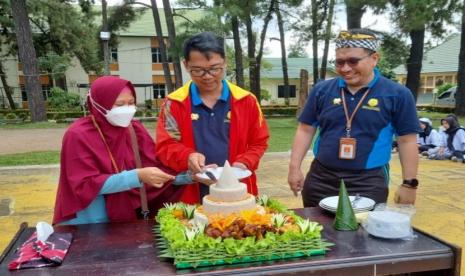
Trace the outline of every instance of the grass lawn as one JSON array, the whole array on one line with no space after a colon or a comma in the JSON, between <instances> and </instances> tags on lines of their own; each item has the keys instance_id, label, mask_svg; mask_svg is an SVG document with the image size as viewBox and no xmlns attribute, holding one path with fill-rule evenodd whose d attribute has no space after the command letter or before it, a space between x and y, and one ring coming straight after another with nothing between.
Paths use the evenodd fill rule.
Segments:
<instances>
[{"instance_id":1,"label":"grass lawn","mask_svg":"<svg viewBox=\"0 0 465 276\"><path fill-rule=\"evenodd\" d=\"M297 119L293 117L287 118L274 118L266 119L269 127L270 133L269 147L267 152L277 152L290 151L293 141L297 125Z\"/></svg>"},{"instance_id":2,"label":"grass lawn","mask_svg":"<svg viewBox=\"0 0 465 276\"><path fill-rule=\"evenodd\" d=\"M39 122L35 123L27 122L23 123L11 124L0 123L0 129L36 129L57 128L65 128L70 125L66 123L59 123L51 122L45 121L47 122Z\"/></svg>"},{"instance_id":3,"label":"grass lawn","mask_svg":"<svg viewBox=\"0 0 465 276\"><path fill-rule=\"evenodd\" d=\"M268 152L278 152L289 151L293 142L295 132L297 124L296 118L292 117L287 117L285 118L269 118L267 121L270 131L270 138ZM43 164L54 164L59 163L59 151L45 151L41 152L33 152L21 154L0 155L0 166L34 165ZM59 124L48 122L42 122L40 123L29 123L10 125L0 124L0 129L25 128L64 128L68 126L68 124ZM417 113L421 117L427 117L432 120L435 128L438 128L440 124L440 119L444 118L447 114L434 112L427 112L421 111ZM156 122L143 122L149 133L154 133ZM461 124L465 125L465 117L460 117Z\"/></svg>"},{"instance_id":4,"label":"grass lawn","mask_svg":"<svg viewBox=\"0 0 465 276\"><path fill-rule=\"evenodd\" d=\"M60 157L60 151L41 151L39 152L34 152L14 154L0 155L0 166L13 166L34 165L38 165L55 164L59 163Z\"/></svg>"}]
</instances>

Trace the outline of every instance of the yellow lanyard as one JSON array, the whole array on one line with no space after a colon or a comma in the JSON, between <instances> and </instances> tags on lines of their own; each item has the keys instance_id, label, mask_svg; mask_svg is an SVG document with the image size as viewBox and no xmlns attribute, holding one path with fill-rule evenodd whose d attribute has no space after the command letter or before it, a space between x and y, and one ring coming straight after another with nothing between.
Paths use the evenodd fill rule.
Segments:
<instances>
[{"instance_id":1,"label":"yellow lanyard","mask_svg":"<svg viewBox=\"0 0 465 276\"><path fill-rule=\"evenodd\" d=\"M112 154L104 136L93 115L90 115L94 124L94 125L98 131L106 147L107 151L109 155L113 166L116 172L117 173L121 172L120 171Z\"/></svg>"}]
</instances>

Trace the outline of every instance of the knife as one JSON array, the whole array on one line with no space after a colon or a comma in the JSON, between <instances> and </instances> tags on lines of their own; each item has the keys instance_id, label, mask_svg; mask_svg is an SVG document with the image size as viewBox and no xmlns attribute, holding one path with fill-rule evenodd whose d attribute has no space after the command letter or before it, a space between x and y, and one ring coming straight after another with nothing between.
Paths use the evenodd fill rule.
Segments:
<instances>
[{"instance_id":1,"label":"knife","mask_svg":"<svg viewBox=\"0 0 465 276\"><path fill-rule=\"evenodd\" d=\"M205 173L212 181L217 182L217 179L213 173L207 170L206 169Z\"/></svg>"}]
</instances>

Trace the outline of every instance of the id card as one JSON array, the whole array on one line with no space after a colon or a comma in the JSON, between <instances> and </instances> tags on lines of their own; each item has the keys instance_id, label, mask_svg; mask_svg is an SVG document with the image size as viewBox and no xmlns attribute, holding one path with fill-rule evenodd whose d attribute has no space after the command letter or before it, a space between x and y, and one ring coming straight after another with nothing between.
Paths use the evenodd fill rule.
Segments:
<instances>
[{"instance_id":1,"label":"id card","mask_svg":"<svg viewBox=\"0 0 465 276\"><path fill-rule=\"evenodd\" d=\"M343 137L345 138L340 138L339 153L339 158L342 159L355 159L356 147L356 140L355 138Z\"/></svg>"}]
</instances>

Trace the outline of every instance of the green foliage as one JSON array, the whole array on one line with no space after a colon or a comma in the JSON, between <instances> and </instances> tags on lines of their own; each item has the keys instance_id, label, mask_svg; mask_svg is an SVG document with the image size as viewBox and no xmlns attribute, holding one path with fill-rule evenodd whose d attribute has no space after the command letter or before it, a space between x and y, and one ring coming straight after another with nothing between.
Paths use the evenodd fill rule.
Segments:
<instances>
[{"instance_id":1,"label":"green foliage","mask_svg":"<svg viewBox=\"0 0 465 276\"><path fill-rule=\"evenodd\" d=\"M174 258L174 263L178 268L182 268L225 263L246 262L261 260L270 260L274 257L276 259L324 254L332 244L328 243L321 239L321 233L322 229L321 225L314 223L304 231L294 230L289 230L281 234L268 232L261 239L257 239L253 236L241 239L225 238L218 237L217 239L208 236L202 231L196 231L196 227L191 227L187 226L174 216L174 209L166 208L161 208L158 213L156 219L159 224L153 229L157 239L157 245L162 253L160 257ZM278 202L274 204L282 208L287 209L282 203ZM277 213L282 209L276 210L271 206L267 206ZM301 221L300 216L296 221ZM178 211L180 208L173 207Z\"/></svg>"},{"instance_id":2,"label":"green foliage","mask_svg":"<svg viewBox=\"0 0 465 276\"><path fill-rule=\"evenodd\" d=\"M449 24L453 22L454 18L453 14L457 11L460 6L459 1L453 1L431 0L427 1L421 0L411 0L407 1L390 1L393 8L391 15L392 21L395 22L401 31L407 34L411 31L420 30L426 26L426 29L431 32L433 37L442 37L448 34L446 27Z\"/></svg>"},{"instance_id":3,"label":"green foliage","mask_svg":"<svg viewBox=\"0 0 465 276\"><path fill-rule=\"evenodd\" d=\"M4 117L5 119L12 120L17 119L18 117L15 113L9 112L11 113L7 113Z\"/></svg>"},{"instance_id":4,"label":"green foliage","mask_svg":"<svg viewBox=\"0 0 465 276\"><path fill-rule=\"evenodd\" d=\"M54 108L59 110L63 110L76 109L80 107L80 99L79 95L75 93L67 92L57 87L53 87L51 90L51 96L48 100L49 107Z\"/></svg>"},{"instance_id":5,"label":"green foliage","mask_svg":"<svg viewBox=\"0 0 465 276\"><path fill-rule=\"evenodd\" d=\"M400 65L405 63L409 53L409 48L404 41L397 36L397 35L385 33L379 33L378 35L382 36L382 40L383 42L381 46L380 53L381 58L378 64L378 68L379 68L383 76L395 80L395 74L393 71L393 69Z\"/></svg>"},{"instance_id":6,"label":"green foliage","mask_svg":"<svg viewBox=\"0 0 465 276\"><path fill-rule=\"evenodd\" d=\"M266 116L273 116L277 115L286 116L296 116L297 108L298 107L287 107L277 106L273 106L267 107L269 106L263 106L262 109L263 114Z\"/></svg>"},{"instance_id":7,"label":"green foliage","mask_svg":"<svg viewBox=\"0 0 465 276\"><path fill-rule=\"evenodd\" d=\"M437 93L439 96L444 92L449 89L453 87L454 85L450 83L446 83L442 84L442 85L438 87Z\"/></svg>"},{"instance_id":8,"label":"green foliage","mask_svg":"<svg viewBox=\"0 0 465 276\"><path fill-rule=\"evenodd\" d=\"M262 100L266 100L267 101L271 99L271 95L268 90L262 89L261 90L261 98Z\"/></svg>"},{"instance_id":9,"label":"green foliage","mask_svg":"<svg viewBox=\"0 0 465 276\"><path fill-rule=\"evenodd\" d=\"M308 55L305 50L304 47L303 43L297 42L298 43L291 44L289 48L288 54L288 58L308 58Z\"/></svg>"},{"instance_id":10,"label":"green foliage","mask_svg":"<svg viewBox=\"0 0 465 276\"><path fill-rule=\"evenodd\" d=\"M83 12L69 1L52 0L48 1L28 1L29 17L39 32L34 37L34 43L38 57L45 57L48 53L53 52L60 56L73 56L77 58L86 72L94 71L98 73L103 68L98 55L99 45L98 34L99 30L95 24L95 13L88 11ZM79 1L83 3L86 1Z\"/></svg>"},{"instance_id":11,"label":"green foliage","mask_svg":"<svg viewBox=\"0 0 465 276\"><path fill-rule=\"evenodd\" d=\"M67 69L71 64L71 59L67 54L59 55L54 52L49 52L44 56L38 57L39 69L46 72L50 73L52 78L54 79L65 76L65 73Z\"/></svg>"}]
</instances>

